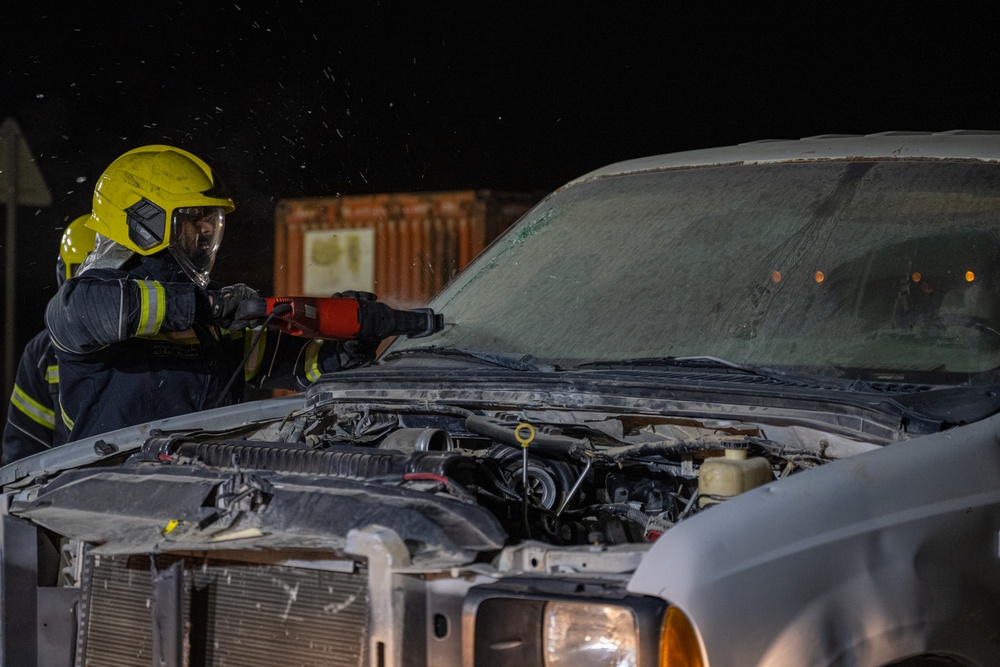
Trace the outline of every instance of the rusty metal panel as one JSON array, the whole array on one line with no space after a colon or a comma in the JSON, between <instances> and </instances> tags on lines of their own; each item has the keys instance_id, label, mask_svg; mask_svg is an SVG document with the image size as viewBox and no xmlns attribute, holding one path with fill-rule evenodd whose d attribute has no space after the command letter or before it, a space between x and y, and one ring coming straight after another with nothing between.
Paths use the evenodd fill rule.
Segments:
<instances>
[{"instance_id":1,"label":"rusty metal panel","mask_svg":"<svg viewBox=\"0 0 1000 667\"><path fill-rule=\"evenodd\" d=\"M477 255L541 198L542 193L517 193L467 190L461 191L418 193L393 193L322 198L288 199L279 201L276 211L274 274L275 295L324 295L345 289L364 289L376 292L380 299L397 308L421 307Z\"/></svg>"}]
</instances>

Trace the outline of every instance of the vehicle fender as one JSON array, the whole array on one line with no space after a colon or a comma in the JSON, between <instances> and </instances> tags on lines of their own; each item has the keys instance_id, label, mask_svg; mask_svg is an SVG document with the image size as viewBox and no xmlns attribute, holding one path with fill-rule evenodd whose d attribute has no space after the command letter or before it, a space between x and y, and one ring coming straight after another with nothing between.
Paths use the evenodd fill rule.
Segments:
<instances>
[{"instance_id":1,"label":"vehicle fender","mask_svg":"<svg viewBox=\"0 0 1000 667\"><path fill-rule=\"evenodd\" d=\"M712 507L665 532L643 560L629 584L629 591L659 596L685 610L697 627L711 665L875 665L922 652L950 652L978 664L995 664L1000 652L1000 630L995 622L1000 609L1000 419L995 416L978 423L895 444L789 476Z\"/></svg>"}]
</instances>

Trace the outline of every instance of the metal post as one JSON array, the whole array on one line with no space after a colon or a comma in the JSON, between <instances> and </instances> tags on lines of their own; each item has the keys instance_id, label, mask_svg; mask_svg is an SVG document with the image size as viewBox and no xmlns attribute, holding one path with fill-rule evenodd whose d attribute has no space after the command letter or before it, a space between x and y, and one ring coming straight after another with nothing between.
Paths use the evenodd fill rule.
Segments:
<instances>
[{"instance_id":1,"label":"metal post","mask_svg":"<svg viewBox=\"0 0 1000 667\"><path fill-rule=\"evenodd\" d=\"M13 390L16 365L15 349L16 327L15 301L16 231L16 207L18 199L17 169L17 145L12 140L4 153L3 173L7 188L5 225L6 229L5 297L4 334L4 388L3 401L5 405Z\"/></svg>"},{"instance_id":2,"label":"metal post","mask_svg":"<svg viewBox=\"0 0 1000 667\"><path fill-rule=\"evenodd\" d=\"M157 570L155 556L150 554L152 581L151 603L153 616L152 639L152 648L153 652L152 667L170 667L183 664L184 648L183 613L184 561L177 561L163 570Z\"/></svg>"},{"instance_id":3,"label":"metal post","mask_svg":"<svg viewBox=\"0 0 1000 667\"><path fill-rule=\"evenodd\" d=\"M11 117L0 122L0 151L3 155L0 159L0 197L6 204L6 239L4 337L4 393L1 402L6 403L13 389L17 363L16 348L16 290L15 286L16 270L16 210L18 205L26 205L44 207L51 205L51 194L16 122Z\"/></svg>"}]
</instances>

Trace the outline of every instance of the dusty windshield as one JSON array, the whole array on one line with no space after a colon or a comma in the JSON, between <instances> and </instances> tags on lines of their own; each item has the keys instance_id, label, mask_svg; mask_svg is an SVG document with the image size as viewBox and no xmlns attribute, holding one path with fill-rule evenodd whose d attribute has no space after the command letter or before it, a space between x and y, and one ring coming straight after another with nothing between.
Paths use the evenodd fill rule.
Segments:
<instances>
[{"instance_id":1,"label":"dusty windshield","mask_svg":"<svg viewBox=\"0 0 1000 667\"><path fill-rule=\"evenodd\" d=\"M716 167L616 176L567 187L534 211L431 304L444 313L447 327L433 338L397 342L392 349L436 345L536 357L564 368L588 361L707 355L749 366L804 369L841 376L963 383L1000 364L1000 167L970 162L864 161Z\"/></svg>"}]
</instances>

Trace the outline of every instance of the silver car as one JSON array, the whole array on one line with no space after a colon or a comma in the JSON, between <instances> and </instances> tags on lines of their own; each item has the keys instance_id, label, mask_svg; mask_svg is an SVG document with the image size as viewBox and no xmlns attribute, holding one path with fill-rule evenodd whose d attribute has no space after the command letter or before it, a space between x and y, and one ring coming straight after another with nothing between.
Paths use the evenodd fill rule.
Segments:
<instances>
[{"instance_id":1,"label":"silver car","mask_svg":"<svg viewBox=\"0 0 1000 667\"><path fill-rule=\"evenodd\" d=\"M1000 665L1000 134L957 131L767 141L632 160L584 175L549 195L428 304L445 317L445 329L429 338L395 340L369 368L326 376L302 394L187 415L79 441L0 468L3 490L0 651L5 665L72 665L615 666Z\"/></svg>"}]
</instances>

